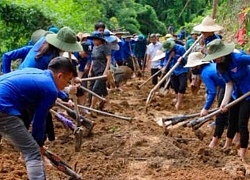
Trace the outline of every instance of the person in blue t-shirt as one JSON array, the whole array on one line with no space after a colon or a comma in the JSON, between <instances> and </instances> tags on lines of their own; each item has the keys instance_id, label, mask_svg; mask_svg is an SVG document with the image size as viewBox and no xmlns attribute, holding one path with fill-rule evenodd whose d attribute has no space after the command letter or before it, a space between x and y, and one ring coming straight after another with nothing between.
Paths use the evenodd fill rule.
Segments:
<instances>
[{"instance_id":1,"label":"person in blue t-shirt","mask_svg":"<svg viewBox=\"0 0 250 180\"><path fill-rule=\"evenodd\" d=\"M87 37L85 41L84 39L81 43L82 47L83 47L83 51L77 52L74 53L74 54L78 61L79 66L78 69L78 77L81 78L87 78L88 76L89 71L91 62L91 52L89 48L90 44L86 41L87 39ZM82 88L78 88L77 92L78 102L81 105L86 105L87 101L87 97L85 92ZM84 81L81 83L83 87L87 88L87 81Z\"/></svg>"},{"instance_id":2,"label":"person in blue t-shirt","mask_svg":"<svg viewBox=\"0 0 250 180\"><path fill-rule=\"evenodd\" d=\"M234 49L235 45L234 43L224 44L220 39L216 39L207 44L208 54L201 60L205 61L209 61L213 60L216 62L217 68L223 78L226 82L225 95L222 102L220 108L224 112L228 110L224 107L229 103L230 99L233 100L250 91L250 55L244 53ZM229 124L226 142L223 148L226 148L232 144L232 141L238 130L240 134L240 149L238 153L243 161L245 161L249 138L248 123L250 115L250 97L245 98L245 99L229 109Z\"/></svg>"},{"instance_id":3,"label":"person in blue t-shirt","mask_svg":"<svg viewBox=\"0 0 250 180\"><path fill-rule=\"evenodd\" d=\"M22 69L28 67L32 67L44 70L47 69L49 63L51 59L60 55L61 52L65 51L70 52L80 51L83 49L82 48L79 42L77 42L76 34L69 28L68 27L64 27L59 30L58 34L49 34L44 37L41 38L32 48L27 55L23 62L20 64L19 69Z\"/></svg>"},{"instance_id":4,"label":"person in blue t-shirt","mask_svg":"<svg viewBox=\"0 0 250 180\"><path fill-rule=\"evenodd\" d=\"M26 46L10 51L3 54L2 59L2 67L1 69L3 74L8 73L11 71L11 62L16 60L19 59L21 60L21 64L23 62L29 52L32 48L34 44L36 44L37 41L39 41L39 39L49 34L53 33L53 32L42 30L44 29L41 29L34 31L31 37L31 43L30 43Z\"/></svg>"},{"instance_id":5,"label":"person in blue t-shirt","mask_svg":"<svg viewBox=\"0 0 250 180\"><path fill-rule=\"evenodd\" d=\"M171 75L171 85L175 92L177 96L176 97L176 102L175 107L177 110L180 109L186 89L187 85L187 74L189 70L189 68L185 68L184 66L186 63L186 59L181 58L185 53L185 48L182 46L177 44L171 39L164 41L163 44L163 48L166 53L164 61L161 62L161 67L165 67L166 70L171 69L177 62L181 62L180 63L175 69Z\"/></svg>"},{"instance_id":6,"label":"person in blue t-shirt","mask_svg":"<svg viewBox=\"0 0 250 180\"><path fill-rule=\"evenodd\" d=\"M134 44L133 53L137 59L139 65L141 70L143 69L144 71L145 59L145 55L147 47L147 43L145 37L142 35L138 35L137 39Z\"/></svg>"},{"instance_id":7,"label":"person in blue t-shirt","mask_svg":"<svg viewBox=\"0 0 250 180\"><path fill-rule=\"evenodd\" d=\"M11 62L13 61L17 61L15 60L20 59L22 63L29 52L32 48L33 46L29 45L31 46L26 46L10 51L3 54L2 59L2 64L1 69L3 74L5 74L11 72Z\"/></svg>"},{"instance_id":8,"label":"person in blue t-shirt","mask_svg":"<svg viewBox=\"0 0 250 180\"><path fill-rule=\"evenodd\" d=\"M215 63L203 62L201 60L204 56L204 54L200 52L194 52L189 55L187 63L184 67L189 67L194 75L200 75L202 80L205 85L206 89L206 100L202 110L201 109L200 115L205 117L208 113L208 111L211 107L217 93L217 98L218 106L220 106L222 100L224 95L225 89L225 83L223 79L219 74L217 71ZM214 132L214 134L212 140L209 145L210 148L213 148L218 145L218 144L228 120L228 116L227 112L222 114L217 114L215 122L216 126Z\"/></svg>"},{"instance_id":9,"label":"person in blue t-shirt","mask_svg":"<svg viewBox=\"0 0 250 180\"><path fill-rule=\"evenodd\" d=\"M132 59L134 55L132 49L133 51L134 40L132 40L133 36L131 35L125 35L124 37L123 35L122 46L121 44L122 54L122 58L125 64L126 65L132 69L134 71L133 59Z\"/></svg>"},{"instance_id":10,"label":"person in blue t-shirt","mask_svg":"<svg viewBox=\"0 0 250 180\"><path fill-rule=\"evenodd\" d=\"M0 134L12 143L15 147L21 151L25 158L29 179L46 179L43 163L39 147L43 147L45 138L46 115L54 103L58 95L58 91L63 89L73 77L77 75L74 66L66 58L58 57L51 61L46 71L33 68L28 68L21 70L19 70L5 74L0 77ZM19 116L22 110L29 107L35 107L35 113L33 117L32 130L32 134L29 133L22 120L20 120Z\"/></svg>"}]
</instances>

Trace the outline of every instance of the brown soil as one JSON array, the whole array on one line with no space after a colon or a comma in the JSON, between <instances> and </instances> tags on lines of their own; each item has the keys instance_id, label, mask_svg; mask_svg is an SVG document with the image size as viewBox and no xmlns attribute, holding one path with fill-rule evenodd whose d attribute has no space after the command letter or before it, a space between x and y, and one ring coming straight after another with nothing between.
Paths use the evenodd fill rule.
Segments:
<instances>
[{"instance_id":1,"label":"brown soil","mask_svg":"<svg viewBox=\"0 0 250 180\"><path fill-rule=\"evenodd\" d=\"M82 175L83 179L94 180L161 180L165 179L174 180L198 180L209 179L213 180L236 179L247 179L248 167L240 162L237 156L237 152L234 148L224 151L221 150L225 137L225 132L219 147L215 149L209 149L208 146L212 136L213 130L207 127L207 124L201 127L199 131L193 133L192 129L182 127L169 131L168 136L164 135L163 128L155 122L158 117L179 114L188 114L199 112L204 102L204 88L201 89L198 95L192 96L188 87L183 108L183 110L176 111L172 103L174 96L170 91L165 97L160 96L156 94L145 112L145 103L149 92L152 87L149 83L140 90L135 87L146 79L132 79L123 86L123 91L115 91L110 93L112 111L117 114L134 117L131 123L127 121L100 115L96 118L87 117L96 123L91 136L83 139L81 152L76 153L74 150L74 136L71 132L67 132L60 123L55 120L56 134L56 141L52 142L47 142L46 146L53 152L57 154L78 171ZM19 153L4 140L0 148L0 179L12 180L27 179L25 164L18 161ZM47 178L49 180L69 179L69 177L52 167L46 166ZM203 137L203 140L198 139L197 134Z\"/></svg>"}]
</instances>

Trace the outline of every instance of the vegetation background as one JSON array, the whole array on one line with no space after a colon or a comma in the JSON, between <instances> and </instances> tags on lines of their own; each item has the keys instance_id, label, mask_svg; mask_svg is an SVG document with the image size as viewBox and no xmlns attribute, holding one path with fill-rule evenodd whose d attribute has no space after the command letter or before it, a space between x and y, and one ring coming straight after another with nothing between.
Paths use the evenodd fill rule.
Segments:
<instances>
[{"instance_id":1,"label":"vegetation background","mask_svg":"<svg viewBox=\"0 0 250 180\"><path fill-rule=\"evenodd\" d=\"M194 25L200 23L204 16L211 14L212 10L212 0L128 0L124 1L118 0L1 0L0 5L0 57L4 52L27 45L32 33L39 28L46 29L51 25L54 25L60 28L64 26L69 26L77 32L81 31L86 32L92 32L94 24L99 21L103 21L109 29L115 29L126 30L132 33L141 33L146 36L150 33L158 33L165 35L169 24L174 24L176 32L184 25L189 32ZM239 29L238 21L238 13L240 13L245 6L247 13L250 8L250 0L220 0L217 12L217 21L225 26L225 31L229 31L233 34ZM250 19L248 14L247 23ZM247 28L250 32L250 27Z\"/></svg>"}]
</instances>

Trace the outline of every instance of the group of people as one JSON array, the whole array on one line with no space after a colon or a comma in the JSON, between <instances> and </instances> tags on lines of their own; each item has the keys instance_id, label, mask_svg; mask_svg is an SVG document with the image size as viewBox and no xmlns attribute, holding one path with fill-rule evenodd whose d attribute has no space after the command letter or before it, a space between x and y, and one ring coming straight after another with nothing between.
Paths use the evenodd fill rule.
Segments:
<instances>
[{"instance_id":1,"label":"group of people","mask_svg":"<svg viewBox=\"0 0 250 180\"><path fill-rule=\"evenodd\" d=\"M223 148L227 148L232 145L234 137L240 145L239 154L242 160L246 160L246 153L249 139L248 124L250 113L250 96L230 109L225 108L228 103L236 99L250 90L248 82L250 78L250 56L244 52L235 49L234 43L226 44L222 41L222 37L215 33L224 28L216 24L210 16L204 18L201 24L195 27L185 45L172 34L167 34L165 42L160 42L158 34L151 34L149 38L149 45L143 35L132 36L121 32L112 32L105 28L105 24L99 22L95 24L93 33L76 33L68 27L64 27L59 30L55 27L50 27L49 31L39 30L33 33L29 45L6 53L2 56L2 69L3 75L0 76L0 134L20 150L25 158L29 179L46 179L40 151L44 144L48 127L52 120L49 110L58 98L64 101L69 101L68 94L77 95L80 103L87 103L86 94L79 86L84 86L100 96L107 98L108 93L107 89L108 85L106 78L94 80L88 85L82 83L81 78L104 76L108 76L110 70L121 73L115 76L116 86L119 87L119 82L127 71L133 72L138 68L142 70L150 70L151 75L159 74L151 79L155 86L159 79L175 66L170 78L170 85L166 86L167 81L161 86L173 89L176 95L175 106L177 110L181 108L188 81L188 72L192 71L192 79L196 80L200 76L206 87L206 101L200 113L201 117L207 115L216 96L218 100L218 105L222 113L217 115L215 132L209 147L214 148L219 142L225 127L228 122L227 139ZM89 96L89 104L90 108L96 108L99 99L95 96ZM21 59L21 63L16 71L11 72L11 60ZM202 37L196 45L192 46L201 33ZM103 110L104 102L99 102L99 108ZM28 130L28 126L32 123L32 134ZM193 51L186 57L188 49ZM30 118L24 114L33 114ZM195 88L198 84L191 83Z\"/></svg>"},{"instance_id":2,"label":"group of people","mask_svg":"<svg viewBox=\"0 0 250 180\"><path fill-rule=\"evenodd\" d=\"M250 55L243 51L235 49L235 43L226 44L222 41L222 36L217 33L222 31L223 27L215 23L211 17L208 16L203 19L202 23L194 27L190 37L186 42L185 46L171 34L167 34L166 39L159 47L154 55L150 56L152 65L151 68L152 75L159 72L159 76L152 76L152 82L155 86L158 82L158 78L173 68L170 78L170 86L174 91L176 95L176 99L174 99L176 109L180 109L187 86L189 72L191 72L191 91L196 95L202 80L206 89L206 99L203 108L201 109L200 116L207 116L216 96L217 96L217 103L221 111L222 112L216 115L214 135L209 145L210 149L217 146L226 126L227 128L227 135L223 150L229 147L234 143L240 147L238 153L242 161L246 161L246 153L249 139L248 122L250 114L249 97L240 102L236 105L229 109L225 108L227 104L235 100L249 91L250 87L248 82L250 79ZM191 53L184 53L190 49ZM202 36L197 40L200 35ZM174 67L177 64L178 62L178 66ZM193 46L191 45L197 43Z\"/></svg>"},{"instance_id":3,"label":"group of people","mask_svg":"<svg viewBox=\"0 0 250 180\"><path fill-rule=\"evenodd\" d=\"M79 100L85 102L83 97L85 93L80 86L84 86L81 80L82 77L91 77L107 75L111 64L111 52L119 49L117 37L110 34L111 32L105 29L104 23L96 23L93 34L81 33L76 34L73 30L68 27L64 27L58 30L56 27L51 27L48 31L42 30L35 31L31 36L31 40L27 46L8 52L3 55L1 68L3 75L0 76L0 135L11 142L14 146L20 150L25 160L29 179L46 179L45 175L43 162L40 150L43 146L47 136L51 140L55 139L54 135L52 117L49 112L56 100L69 101L69 95L77 95ZM107 86L106 79L98 79L90 83L90 89L96 94L105 98L107 95ZM21 62L17 70L11 72L11 61L21 58ZM94 108L97 102L96 95L90 98L90 107ZM27 130L32 123L32 134ZM49 129L53 131L47 134Z\"/></svg>"}]
</instances>

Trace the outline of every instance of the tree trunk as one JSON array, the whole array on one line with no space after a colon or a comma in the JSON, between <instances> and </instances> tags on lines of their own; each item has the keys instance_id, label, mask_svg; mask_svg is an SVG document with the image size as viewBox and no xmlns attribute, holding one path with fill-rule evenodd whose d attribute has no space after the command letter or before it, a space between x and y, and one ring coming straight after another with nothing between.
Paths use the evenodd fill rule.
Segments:
<instances>
[{"instance_id":1,"label":"tree trunk","mask_svg":"<svg viewBox=\"0 0 250 180\"><path fill-rule=\"evenodd\" d=\"M218 0L213 0L213 5L212 18L215 19L216 19L217 8L218 4Z\"/></svg>"}]
</instances>

